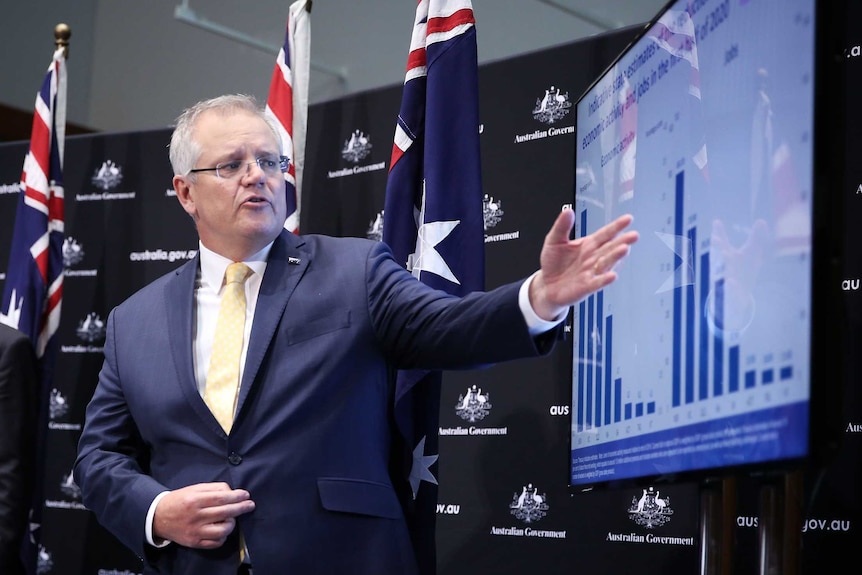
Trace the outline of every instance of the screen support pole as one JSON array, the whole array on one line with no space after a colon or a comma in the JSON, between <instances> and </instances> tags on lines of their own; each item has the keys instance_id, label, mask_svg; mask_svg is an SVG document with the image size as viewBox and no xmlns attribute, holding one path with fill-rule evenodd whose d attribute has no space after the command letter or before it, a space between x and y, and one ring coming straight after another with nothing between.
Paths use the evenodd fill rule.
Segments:
<instances>
[{"instance_id":1,"label":"screen support pole","mask_svg":"<svg viewBox=\"0 0 862 575\"><path fill-rule=\"evenodd\" d=\"M760 506L758 530L758 575L771 575L779 573L786 575L798 575L801 571L801 525L802 475L800 471L790 471L772 481L764 482L760 490Z\"/></svg>"},{"instance_id":2,"label":"screen support pole","mask_svg":"<svg viewBox=\"0 0 862 575\"><path fill-rule=\"evenodd\" d=\"M699 575L728 575L732 574L733 532L736 507L736 479L731 477L720 480L710 480L704 483L701 489L700 522L700 554Z\"/></svg>"}]
</instances>

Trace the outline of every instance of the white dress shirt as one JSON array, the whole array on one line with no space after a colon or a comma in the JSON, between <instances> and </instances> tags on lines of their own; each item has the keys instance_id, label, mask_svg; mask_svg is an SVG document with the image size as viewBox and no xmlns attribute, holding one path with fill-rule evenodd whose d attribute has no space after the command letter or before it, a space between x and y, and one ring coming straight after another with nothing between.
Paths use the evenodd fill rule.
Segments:
<instances>
[{"instance_id":1,"label":"white dress shirt","mask_svg":"<svg viewBox=\"0 0 862 575\"><path fill-rule=\"evenodd\" d=\"M224 285L224 276L226 268L232 261L210 250L199 242L200 266L196 279L194 297L195 304L194 317L193 349L194 371L199 393L203 397L215 333L215 329ZM254 271L244 282L246 301L246 315L240 363L239 377L241 382L244 368L257 299L266 267L266 262L272 243L243 262ZM155 510L159 502L168 492L166 491L159 494L150 505L146 520L146 537L148 542L157 547L167 546L171 541L155 541L152 531Z\"/></svg>"}]
</instances>

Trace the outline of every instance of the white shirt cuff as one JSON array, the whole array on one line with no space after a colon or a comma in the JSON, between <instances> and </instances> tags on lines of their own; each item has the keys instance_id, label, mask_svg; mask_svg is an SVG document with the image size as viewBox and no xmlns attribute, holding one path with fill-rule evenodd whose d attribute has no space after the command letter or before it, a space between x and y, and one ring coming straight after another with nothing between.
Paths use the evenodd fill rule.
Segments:
<instances>
[{"instance_id":1,"label":"white shirt cuff","mask_svg":"<svg viewBox=\"0 0 862 575\"><path fill-rule=\"evenodd\" d=\"M160 540L160 542L155 542L153 532L153 523L155 511L158 504L163 497L169 493L168 491L164 491L156 496L149 508L146 519L145 528L146 541L151 545L158 548L164 547L172 543L168 540Z\"/></svg>"},{"instance_id":2,"label":"white shirt cuff","mask_svg":"<svg viewBox=\"0 0 862 575\"><path fill-rule=\"evenodd\" d=\"M536 336L551 330L561 323L567 316L568 310L563 311L560 316L550 321L544 320L535 313L529 300L529 287L534 277L538 272L537 270L523 282L519 291L519 305L529 330L530 336Z\"/></svg>"}]
</instances>

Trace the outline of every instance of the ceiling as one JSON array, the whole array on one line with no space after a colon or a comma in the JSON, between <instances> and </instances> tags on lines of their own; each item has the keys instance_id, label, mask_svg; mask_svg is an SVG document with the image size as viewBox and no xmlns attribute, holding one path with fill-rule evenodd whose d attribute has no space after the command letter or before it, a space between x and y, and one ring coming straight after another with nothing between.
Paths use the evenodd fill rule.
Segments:
<instances>
[{"instance_id":1,"label":"ceiling","mask_svg":"<svg viewBox=\"0 0 862 575\"><path fill-rule=\"evenodd\" d=\"M409 24L413 18L416 3L403 0L364 0L360 3L328 0L311 0L312 71L311 102L401 81L409 43ZM477 23L477 38L480 63L497 60L573 41L604 32L648 21L667 1L660 0L472 0ZM249 11L247 5L225 0L176 0L175 19L184 24L269 54L278 49L284 37L284 22L282 18L261 19L259 10L275 14L286 11L284 0L257 0L257 10ZM394 56L402 65L385 68L392 73L381 76L371 74L368 67Z\"/></svg>"},{"instance_id":2,"label":"ceiling","mask_svg":"<svg viewBox=\"0 0 862 575\"><path fill-rule=\"evenodd\" d=\"M0 77L12 79L0 92L0 105L31 115L35 88L40 85L52 50L53 30L58 21L68 23L72 30L68 68L67 123L96 131L146 130L170 126L181 109L203 98L240 91L266 99L276 54L284 39L287 16L292 0L149 0L142 2L107 0L41 0L35 3L9 2L0 21L0 34L14 50L0 51ZM311 61L309 99L312 104L403 82L417 0L313 0L311 15ZM479 65L577 41L604 32L648 22L667 0L472 0L476 23Z\"/></svg>"}]
</instances>

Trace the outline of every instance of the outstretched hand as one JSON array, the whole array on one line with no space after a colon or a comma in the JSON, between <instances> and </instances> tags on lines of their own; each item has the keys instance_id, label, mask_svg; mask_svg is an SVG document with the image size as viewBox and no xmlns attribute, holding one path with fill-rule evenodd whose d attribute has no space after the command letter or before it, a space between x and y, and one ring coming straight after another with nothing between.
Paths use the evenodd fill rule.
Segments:
<instances>
[{"instance_id":1,"label":"outstretched hand","mask_svg":"<svg viewBox=\"0 0 862 575\"><path fill-rule=\"evenodd\" d=\"M623 215L591 234L574 240L568 239L575 220L574 210L566 209L561 212L545 238L540 258L541 269L534 277L530 287L530 302L537 315L546 320L552 320L564 313L566 309L590 294L612 283L618 277L613 267L630 252L630 247L639 237L636 230L623 231L632 223L632 215Z\"/></svg>"}]
</instances>

